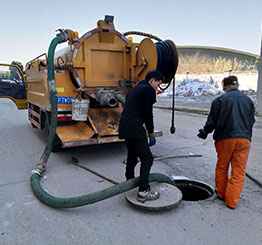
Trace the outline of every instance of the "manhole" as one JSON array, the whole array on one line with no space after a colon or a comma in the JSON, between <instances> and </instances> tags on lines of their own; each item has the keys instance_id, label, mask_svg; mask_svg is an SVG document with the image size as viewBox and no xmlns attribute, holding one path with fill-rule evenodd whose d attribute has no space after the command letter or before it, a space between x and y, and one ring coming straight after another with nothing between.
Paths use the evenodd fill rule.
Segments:
<instances>
[{"instance_id":1,"label":"manhole","mask_svg":"<svg viewBox=\"0 0 262 245\"><path fill-rule=\"evenodd\" d=\"M205 200L211 197L214 193L214 189L206 183L188 179L175 179L174 182L175 183L177 187L182 193L182 200L185 201L196 201Z\"/></svg>"}]
</instances>

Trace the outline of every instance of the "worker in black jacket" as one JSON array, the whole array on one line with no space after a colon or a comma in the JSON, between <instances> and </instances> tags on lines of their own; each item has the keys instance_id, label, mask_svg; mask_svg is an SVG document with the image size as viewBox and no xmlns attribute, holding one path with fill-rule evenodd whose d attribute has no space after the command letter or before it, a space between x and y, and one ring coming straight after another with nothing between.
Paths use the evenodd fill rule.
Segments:
<instances>
[{"instance_id":1,"label":"worker in black jacket","mask_svg":"<svg viewBox=\"0 0 262 245\"><path fill-rule=\"evenodd\" d=\"M150 170L153 163L153 157L149 147L155 144L156 140L154 134L153 111L153 105L156 101L156 91L158 87L163 81L163 77L159 71L151 71L146 75L146 79L128 91L123 111L121 117L119 127L119 139L125 139L128 152L127 155L126 171L125 175L127 180L134 178L134 170L139 158L141 162L139 183L138 198L139 201L144 202L147 200L155 200L159 198L160 193L151 191L148 181ZM148 135L149 137L149 144L148 141Z\"/></svg>"},{"instance_id":2,"label":"worker in black jacket","mask_svg":"<svg viewBox=\"0 0 262 245\"><path fill-rule=\"evenodd\" d=\"M225 199L225 204L230 208L234 209L238 202L245 178L245 171L252 135L252 128L255 121L254 115L255 113L255 108L254 104L250 98L242 93L238 90L239 84L236 76L231 76L224 78L222 82L225 93L217 98L212 102L211 109L206 123L203 129L199 129L198 138L206 139L208 134L214 131L213 136L217 153L217 159L215 178L217 196L221 199ZM228 171L230 162L231 164L231 175L229 180L228 178Z\"/></svg>"}]
</instances>

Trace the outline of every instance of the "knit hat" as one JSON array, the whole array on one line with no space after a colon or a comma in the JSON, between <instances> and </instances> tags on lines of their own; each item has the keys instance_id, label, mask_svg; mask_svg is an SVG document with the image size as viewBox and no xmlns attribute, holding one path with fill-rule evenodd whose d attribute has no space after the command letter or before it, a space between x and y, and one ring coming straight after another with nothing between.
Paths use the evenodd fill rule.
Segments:
<instances>
[{"instance_id":1,"label":"knit hat","mask_svg":"<svg viewBox=\"0 0 262 245\"><path fill-rule=\"evenodd\" d=\"M225 78L222 80L223 85L225 86L230 85L237 85L238 83L238 78L235 76L229 76Z\"/></svg>"}]
</instances>

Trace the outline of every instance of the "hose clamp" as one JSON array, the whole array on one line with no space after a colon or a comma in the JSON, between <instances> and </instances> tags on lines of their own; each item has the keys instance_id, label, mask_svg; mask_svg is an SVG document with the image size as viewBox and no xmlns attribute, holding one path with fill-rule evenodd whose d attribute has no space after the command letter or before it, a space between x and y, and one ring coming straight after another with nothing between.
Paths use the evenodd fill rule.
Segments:
<instances>
[{"instance_id":1,"label":"hose clamp","mask_svg":"<svg viewBox=\"0 0 262 245\"><path fill-rule=\"evenodd\" d=\"M31 171L32 175L34 174L38 174L41 178L41 174L39 170L35 169Z\"/></svg>"},{"instance_id":2,"label":"hose clamp","mask_svg":"<svg viewBox=\"0 0 262 245\"><path fill-rule=\"evenodd\" d=\"M60 29L56 30L56 31L60 32L56 35L59 36L61 39L60 43L64 42L68 40L69 40L69 36L67 32L62 29Z\"/></svg>"}]
</instances>

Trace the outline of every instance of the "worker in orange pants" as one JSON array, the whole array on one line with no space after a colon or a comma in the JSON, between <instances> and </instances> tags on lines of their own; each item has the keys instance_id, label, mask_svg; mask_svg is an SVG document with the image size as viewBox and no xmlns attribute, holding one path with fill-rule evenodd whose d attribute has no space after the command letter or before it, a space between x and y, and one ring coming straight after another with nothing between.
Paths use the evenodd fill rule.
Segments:
<instances>
[{"instance_id":1,"label":"worker in orange pants","mask_svg":"<svg viewBox=\"0 0 262 245\"><path fill-rule=\"evenodd\" d=\"M252 135L252 130L255 120L254 116L255 112L255 107L253 101L247 96L238 90L239 84L236 76L230 76L225 78L224 78L222 82L225 93L215 99L212 103L210 111L206 122L203 128L199 130L198 137L202 139L206 139L208 134L214 131L213 136L215 143L217 154L216 174L215 175L216 190L217 196L221 199L225 199L225 203L227 207L234 209L238 202L245 178L245 171ZM232 171L229 179L228 177L228 173L230 162Z\"/></svg>"},{"instance_id":2,"label":"worker in orange pants","mask_svg":"<svg viewBox=\"0 0 262 245\"><path fill-rule=\"evenodd\" d=\"M238 202L242 188L243 188L245 179L245 172L246 164L250 147L250 142L248 139L240 138L231 138L227 139L221 140L216 143L216 148L218 160L217 159L215 179L216 185L216 193L220 199L225 199L225 202L228 207L235 208ZM230 162L231 164L231 176L228 180L228 173Z\"/></svg>"}]
</instances>

